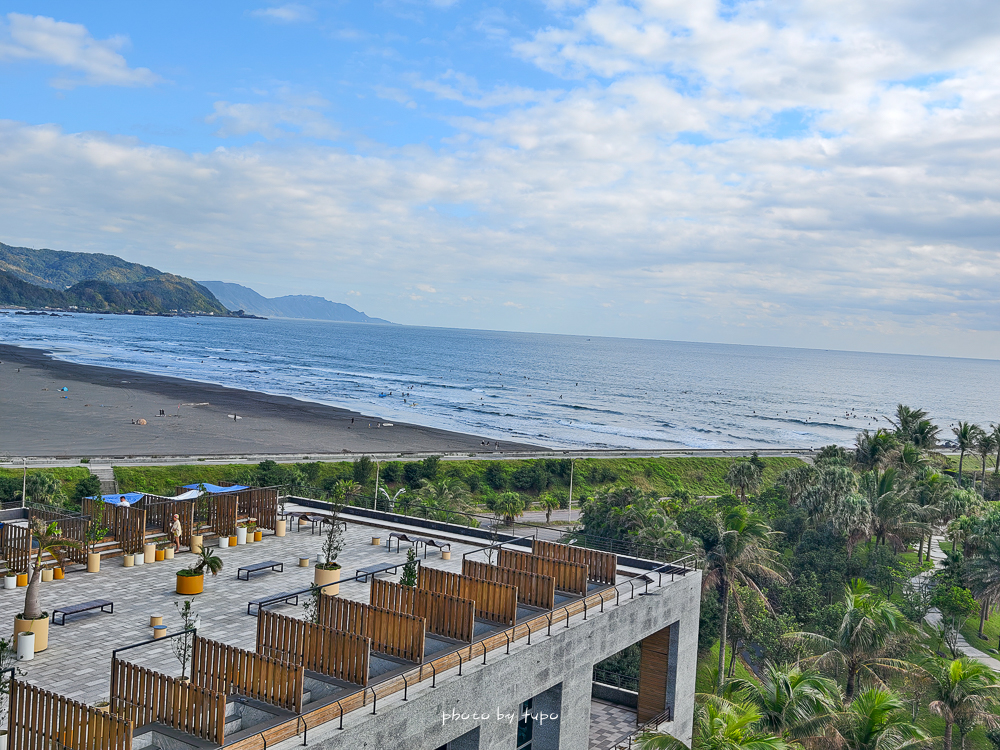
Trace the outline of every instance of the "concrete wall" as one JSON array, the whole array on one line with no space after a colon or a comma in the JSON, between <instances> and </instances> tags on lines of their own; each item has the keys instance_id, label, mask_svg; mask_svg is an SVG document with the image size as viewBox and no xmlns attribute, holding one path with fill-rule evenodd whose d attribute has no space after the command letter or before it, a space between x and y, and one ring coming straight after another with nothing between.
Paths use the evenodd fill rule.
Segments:
<instances>
[{"instance_id":1,"label":"concrete wall","mask_svg":"<svg viewBox=\"0 0 1000 750\"><path fill-rule=\"evenodd\" d=\"M461 748L512 750L521 702L538 695L548 714L557 702L561 709L560 719L537 731L533 750L581 750L588 746L593 665L662 628L676 623L676 657L672 689L674 715L673 734L684 742L690 743L694 700L701 575L696 572L617 607L607 603L604 614L591 613L587 621L575 616L569 629L557 623L550 638L543 632L533 634L531 647L522 638L507 657L502 650L490 655L486 667L478 660L466 665L460 678L454 670L439 678L436 690L426 682L410 689L407 703L398 695L379 701L376 717L364 708L345 717L345 730L337 731L336 721L309 729L309 746L326 750L372 750L400 746L412 750L432 750L462 737ZM274 750L295 748L298 742L291 740L275 746ZM442 714L467 714L467 719L442 720ZM497 719L498 708L502 715L514 717ZM473 717L487 713L487 719ZM473 744L478 729L478 744Z\"/></svg>"}]
</instances>

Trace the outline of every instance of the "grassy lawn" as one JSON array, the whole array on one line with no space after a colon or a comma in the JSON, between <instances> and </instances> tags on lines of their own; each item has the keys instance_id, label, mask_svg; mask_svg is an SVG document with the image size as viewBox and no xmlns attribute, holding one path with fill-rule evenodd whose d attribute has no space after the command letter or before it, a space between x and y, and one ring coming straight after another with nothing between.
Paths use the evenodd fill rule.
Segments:
<instances>
[{"instance_id":1,"label":"grassy lawn","mask_svg":"<svg viewBox=\"0 0 1000 750\"><path fill-rule=\"evenodd\" d=\"M574 464L574 497L621 484L633 485L646 492L668 495L679 486L697 495L721 495L730 491L724 480L727 470L738 458L681 457L677 458L600 459L579 459ZM175 487L196 482L214 482L232 478L248 469L247 465L196 465L154 467L114 467L115 475L121 491L144 491L159 494L173 494ZM541 463L546 466L559 459L538 459L534 460L488 461L442 461L438 470L438 478L451 477L465 481L479 490L472 497L475 503L486 488L486 468L492 464L501 464L508 478L533 463ZM351 472L350 463L317 463L296 465L300 468L309 467L308 475L315 477L314 483L319 484L328 478L344 478ZM798 458L765 458L764 486L770 486L781 472L802 464ZM548 491L565 493L568 489L568 474L562 475L550 471ZM535 495L536 491L526 490L522 494Z\"/></svg>"},{"instance_id":2,"label":"grassy lawn","mask_svg":"<svg viewBox=\"0 0 1000 750\"><path fill-rule=\"evenodd\" d=\"M67 495L71 494L77 482L89 475L89 470L83 466L77 467L62 467L27 469L28 475L43 473L53 474L61 482L63 490ZM15 469L0 469L0 477L9 477L21 483L23 475L23 470ZM17 491L20 492L20 484Z\"/></svg>"}]
</instances>

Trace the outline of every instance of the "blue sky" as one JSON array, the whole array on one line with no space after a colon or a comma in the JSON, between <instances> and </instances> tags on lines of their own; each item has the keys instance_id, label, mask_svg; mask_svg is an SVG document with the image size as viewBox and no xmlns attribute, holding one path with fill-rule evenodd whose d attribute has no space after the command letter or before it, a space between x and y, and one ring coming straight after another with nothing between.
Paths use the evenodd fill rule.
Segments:
<instances>
[{"instance_id":1,"label":"blue sky","mask_svg":"<svg viewBox=\"0 0 1000 750\"><path fill-rule=\"evenodd\" d=\"M197 278L237 281L266 294L318 294L393 320L417 324L1000 357L997 308L1000 141L994 118L999 104L1000 6L975 0L871 2L666 0L557 0L496 4L460 0L380 2L212 3L8 3L0 20L0 238L9 244L111 253Z\"/></svg>"}]
</instances>

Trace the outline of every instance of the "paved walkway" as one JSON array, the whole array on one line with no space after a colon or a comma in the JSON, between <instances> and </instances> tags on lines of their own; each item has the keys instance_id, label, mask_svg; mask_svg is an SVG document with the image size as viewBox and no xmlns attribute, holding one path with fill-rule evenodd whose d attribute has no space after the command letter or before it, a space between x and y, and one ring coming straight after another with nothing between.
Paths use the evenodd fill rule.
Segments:
<instances>
[{"instance_id":1,"label":"paved walkway","mask_svg":"<svg viewBox=\"0 0 1000 750\"><path fill-rule=\"evenodd\" d=\"M636 729L636 712L621 706L594 699L591 703L590 733L589 750L608 750L621 737Z\"/></svg>"},{"instance_id":2,"label":"paved walkway","mask_svg":"<svg viewBox=\"0 0 1000 750\"><path fill-rule=\"evenodd\" d=\"M996 671L1000 672L1000 660L984 652L970 644L960 633L957 642L958 649L963 655L974 658ZM936 569L946 557L939 546L947 541L942 537L932 537L930 557L934 563ZM934 626L939 626L942 616L939 610L932 608L925 617L925 621ZM930 572L918 575L914 580L929 578Z\"/></svg>"}]
</instances>

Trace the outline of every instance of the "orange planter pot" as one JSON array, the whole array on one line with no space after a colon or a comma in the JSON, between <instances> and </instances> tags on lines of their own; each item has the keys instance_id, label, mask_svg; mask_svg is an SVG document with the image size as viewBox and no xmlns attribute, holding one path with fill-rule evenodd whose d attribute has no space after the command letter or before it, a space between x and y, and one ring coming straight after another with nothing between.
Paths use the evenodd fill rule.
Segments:
<instances>
[{"instance_id":1,"label":"orange planter pot","mask_svg":"<svg viewBox=\"0 0 1000 750\"><path fill-rule=\"evenodd\" d=\"M54 580L63 580L65 577L64 569L60 568L55 568L53 571L53 576Z\"/></svg>"},{"instance_id":2,"label":"orange planter pot","mask_svg":"<svg viewBox=\"0 0 1000 750\"><path fill-rule=\"evenodd\" d=\"M262 541L262 537L263 535L261 531L255 531L253 535L253 541L258 542Z\"/></svg>"},{"instance_id":3,"label":"orange planter pot","mask_svg":"<svg viewBox=\"0 0 1000 750\"><path fill-rule=\"evenodd\" d=\"M204 575L196 576L182 576L178 575L176 578L176 593L184 595L194 595L203 593L204 579Z\"/></svg>"},{"instance_id":4,"label":"orange planter pot","mask_svg":"<svg viewBox=\"0 0 1000 750\"><path fill-rule=\"evenodd\" d=\"M26 587L28 583L28 573L22 573L17 575L17 579L16 583L17 587Z\"/></svg>"},{"instance_id":5,"label":"orange planter pot","mask_svg":"<svg viewBox=\"0 0 1000 750\"><path fill-rule=\"evenodd\" d=\"M155 553L155 561L165 561L165 550L161 549L157 549Z\"/></svg>"},{"instance_id":6,"label":"orange planter pot","mask_svg":"<svg viewBox=\"0 0 1000 750\"><path fill-rule=\"evenodd\" d=\"M234 535L229 537L229 546L232 547L236 547L237 545L237 536Z\"/></svg>"}]
</instances>

